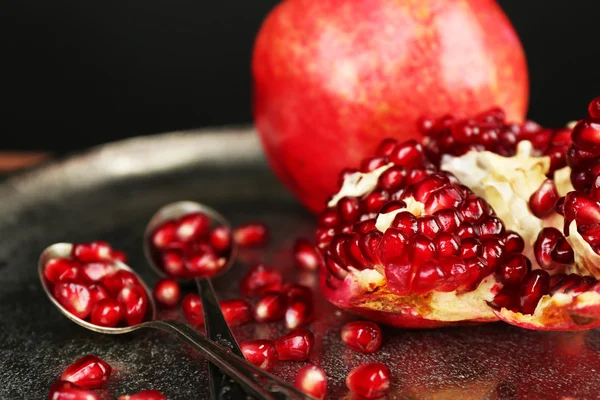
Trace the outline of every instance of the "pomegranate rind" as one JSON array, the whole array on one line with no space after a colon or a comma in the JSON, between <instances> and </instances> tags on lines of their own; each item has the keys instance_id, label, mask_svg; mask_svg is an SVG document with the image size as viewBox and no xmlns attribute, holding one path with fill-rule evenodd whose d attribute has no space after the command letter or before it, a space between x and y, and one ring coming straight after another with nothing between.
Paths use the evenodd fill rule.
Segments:
<instances>
[{"instance_id":1,"label":"pomegranate rind","mask_svg":"<svg viewBox=\"0 0 600 400\"><path fill-rule=\"evenodd\" d=\"M541 298L533 314L523 314L519 312L514 312L504 308L499 310L494 311L498 318L503 321L522 328L534 330L557 331L566 331L585 330L600 327L600 294L594 291L587 291L575 297L564 293L557 293L552 296L546 295Z\"/></svg>"}]
</instances>

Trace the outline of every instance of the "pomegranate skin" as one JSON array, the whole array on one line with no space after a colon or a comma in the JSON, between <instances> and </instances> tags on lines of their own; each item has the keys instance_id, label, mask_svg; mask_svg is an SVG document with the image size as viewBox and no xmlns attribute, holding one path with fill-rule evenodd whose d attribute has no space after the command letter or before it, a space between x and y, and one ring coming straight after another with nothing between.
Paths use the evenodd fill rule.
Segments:
<instances>
[{"instance_id":1,"label":"pomegranate skin","mask_svg":"<svg viewBox=\"0 0 600 400\"><path fill-rule=\"evenodd\" d=\"M526 112L529 88L525 56L517 35L507 18L494 0L470 0L466 1L424 0L417 2L404 2L388 0L287 0L278 5L265 20L255 42L252 64L254 86L253 105L254 120L270 163L276 174L305 206L314 211L322 210L327 195L334 192L338 172L349 165L359 165L363 157L372 154L383 138L391 136L401 140L418 137L417 122L422 116L435 118L450 113L457 115L473 114L495 106L503 107L510 121L521 122Z\"/></svg>"}]
</instances>

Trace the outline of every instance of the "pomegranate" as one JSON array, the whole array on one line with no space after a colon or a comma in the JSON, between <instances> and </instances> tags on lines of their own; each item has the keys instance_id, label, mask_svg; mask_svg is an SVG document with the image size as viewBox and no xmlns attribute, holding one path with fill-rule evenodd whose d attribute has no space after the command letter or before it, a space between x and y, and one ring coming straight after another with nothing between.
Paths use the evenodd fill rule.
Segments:
<instances>
[{"instance_id":1,"label":"pomegranate","mask_svg":"<svg viewBox=\"0 0 600 400\"><path fill-rule=\"evenodd\" d=\"M48 261L45 266L44 270L44 274L46 278L50 283L55 284L60 281L77 280L81 273L81 265L75 260L64 258L57 258Z\"/></svg>"},{"instance_id":2,"label":"pomegranate","mask_svg":"<svg viewBox=\"0 0 600 400\"><path fill-rule=\"evenodd\" d=\"M250 297L259 296L271 291L278 291L281 289L283 282L283 277L280 271L269 267L264 264L260 263L250 268L244 278L240 281L239 288L240 292L243 296Z\"/></svg>"},{"instance_id":3,"label":"pomegranate","mask_svg":"<svg viewBox=\"0 0 600 400\"><path fill-rule=\"evenodd\" d=\"M572 128L548 129L529 121L522 124L508 123L502 110L495 108L467 119L448 116L421 121L422 142L411 140L401 143L391 138L381 142L374 155L362 162L360 169L347 169L340 172L339 190L327 202L327 207L319 217L315 238L325 263L320 272L321 288L326 298L334 304L370 319L395 326L419 328L501 320L526 328L541 330L580 330L600 326L600 260L600 204L594 196L600 196L600 150L594 143L600 140L600 125L595 112Z\"/></svg>"},{"instance_id":4,"label":"pomegranate","mask_svg":"<svg viewBox=\"0 0 600 400\"><path fill-rule=\"evenodd\" d=\"M269 372L278 362L278 357L274 342L270 340L256 339L254 340L248 340L240 343L240 348L244 356L248 362Z\"/></svg>"},{"instance_id":5,"label":"pomegranate","mask_svg":"<svg viewBox=\"0 0 600 400\"><path fill-rule=\"evenodd\" d=\"M380 141L389 136L405 139L418 138L417 120L433 110L433 117L440 117L450 112L461 115L482 111L494 105L506 109L510 120L521 121L526 113L528 97L528 80L525 56L516 33L495 0L473 0L466 2L427 0L412 2L381 0L358 0L342 3L331 0L288 0L279 4L265 20L256 39L252 62L254 85L254 120L270 163L277 175L305 206L320 212L327 195L335 189L336 175L342 168L359 165L361 159L371 153Z\"/></svg>"},{"instance_id":6,"label":"pomegranate","mask_svg":"<svg viewBox=\"0 0 600 400\"><path fill-rule=\"evenodd\" d=\"M366 321L356 321L358 322L347 323L342 329L341 336L342 340L347 346L355 351L365 353L372 353L378 350L382 341L382 336L381 331L378 325L372 322Z\"/></svg>"},{"instance_id":7,"label":"pomegranate","mask_svg":"<svg viewBox=\"0 0 600 400\"><path fill-rule=\"evenodd\" d=\"M191 325L195 326L204 324L204 317L203 313L201 300L200 296L196 294L190 293L184 297L181 304L183 313L186 319Z\"/></svg>"},{"instance_id":8,"label":"pomegranate","mask_svg":"<svg viewBox=\"0 0 600 400\"><path fill-rule=\"evenodd\" d=\"M89 289L83 284L78 283L76 282L67 281L63 282L59 282L54 288L53 294L56 299L68 312L81 319L85 319L90 313L93 306Z\"/></svg>"},{"instance_id":9,"label":"pomegranate","mask_svg":"<svg viewBox=\"0 0 600 400\"><path fill-rule=\"evenodd\" d=\"M352 392L369 399L375 399L383 396L388 393L390 385L390 372L388 367L380 363L370 363L361 365L351 370L346 379L346 385Z\"/></svg>"},{"instance_id":10,"label":"pomegranate","mask_svg":"<svg viewBox=\"0 0 600 400\"><path fill-rule=\"evenodd\" d=\"M49 400L100 400L100 396L94 392L90 390L82 388L70 382L66 381L59 381L51 386L48 397Z\"/></svg>"},{"instance_id":11,"label":"pomegranate","mask_svg":"<svg viewBox=\"0 0 600 400\"><path fill-rule=\"evenodd\" d=\"M107 382L111 375L112 369L108 363L94 355L86 355L73 363L65 370L61 376L61 381L68 381L83 388L92 389L100 388Z\"/></svg>"},{"instance_id":12,"label":"pomegranate","mask_svg":"<svg viewBox=\"0 0 600 400\"><path fill-rule=\"evenodd\" d=\"M140 286L132 286L128 287L124 287L117 296L117 299L121 306L123 311L122 310L123 318L129 326L140 324L144 319L148 305L148 299L145 290Z\"/></svg>"},{"instance_id":13,"label":"pomegranate","mask_svg":"<svg viewBox=\"0 0 600 400\"><path fill-rule=\"evenodd\" d=\"M173 307L177 305L181 296L181 291L179 285L175 280L169 279L160 279L156 284L154 288L153 294L156 301L160 304L166 307Z\"/></svg>"},{"instance_id":14,"label":"pomegranate","mask_svg":"<svg viewBox=\"0 0 600 400\"><path fill-rule=\"evenodd\" d=\"M238 226L233 233L233 239L241 248L256 247L263 247L268 243L269 235L268 227L264 224L254 222L256 223L250 223Z\"/></svg>"},{"instance_id":15,"label":"pomegranate","mask_svg":"<svg viewBox=\"0 0 600 400\"><path fill-rule=\"evenodd\" d=\"M314 345L314 335L310 330L303 328L297 328L275 341L275 346L280 360L304 361L308 358Z\"/></svg>"},{"instance_id":16,"label":"pomegranate","mask_svg":"<svg viewBox=\"0 0 600 400\"><path fill-rule=\"evenodd\" d=\"M308 239L300 238L295 242L293 251L296 264L299 268L304 270L311 271L316 271L321 267L322 261L320 254L313 244L312 245Z\"/></svg>"},{"instance_id":17,"label":"pomegranate","mask_svg":"<svg viewBox=\"0 0 600 400\"><path fill-rule=\"evenodd\" d=\"M317 399L324 399L327 391L327 378L325 372L320 367L311 364L303 367L299 370L294 383L295 387L299 389L303 392Z\"/></svg>"},{"instance_id":18,"label":"pomegranate","mask_svg":"<svg viewBox=\"0 0 600 400\"><path fill-rule=\"evenodd\" d=\"M119 396L119 400L167 400L167 397L163 395L160 391L156 390L144 390L132 395Z\"/></svg>"},{"instance_id":19,"label":"pomegranate","mask_svg":"<svg viewBox=\"0 0 600 400\"><path fill-rule=\"evenodd\" d=\"M283 318L286 312L287 300L284 294L276 292L272 293L268 293L261 297L255 307L254 318L257 322L270 322L279 320Z\"/></svg>"},{"instance_id":20,"label":"pomegranate","mask_svg":"<svg viewBox=\"0 0 600 400\"><path fill-rule=\"evenodd\" d=\"M92 324L104 327L113 327L117 326L121 318L123 311L123 309L118 301L112 298L105 298L94 304L91 314L91 320Z\"/></svg>"},{"instance_id":21,"label":"pomegranate","mask_svg":"<svg viewBox=\"0 0 600 400\"><path fill-rule=\"evenodd\" d=\"M237 326L245 324L253 321L254 317L254 313L252 307L249 302L243 299L234 299L232 300L224 300L219 302L220 307L223 314L227 323L231 326Z\"/></svg>"}]
</instances>

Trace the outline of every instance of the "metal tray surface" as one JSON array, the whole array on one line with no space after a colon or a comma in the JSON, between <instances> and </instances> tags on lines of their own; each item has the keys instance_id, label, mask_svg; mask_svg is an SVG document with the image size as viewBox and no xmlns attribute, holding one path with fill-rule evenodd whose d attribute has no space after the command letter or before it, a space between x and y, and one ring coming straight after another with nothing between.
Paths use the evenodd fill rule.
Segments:
<instances>
[{"instance_id":1,"label":"metal tray surface","mask_svg":"<svg viewBox=\"0 0 600 400\"><path fill-rule=\"evenodd\" d=\"M248 128L225 128L220 131L210 130L174 133L133 139L103 146L42 167L6 181L0 187L0 399L44 399L51 384L72 361L88 353L98 354L114 367L114 374L103 393L107 399L145 389L160 389L170 399L208 399L207 365L202 358L173 338L160 332L143 331L121 336L108 336L87 331L66 319L45 297L36 274L36 262L41 251L49 244L61 241L106 240L129 254L131 266L137 269L150 285L158 279L143 260L142 237L146 222L159 207L169 202L185 199L199 201L219 210L235 224L253 220L263 220L271 227L273 239L267 251L244 252L232 270L215 282L220 298L236 297L238 279L254 261L263 261L283 269L287 277L316 287L316 276L299 274L293 267L290 252L295 237L312 235L313 219L279 184L267 167L254 132ZM311 361L323 367L329 378L329 399L352 398L345 386L345 377L351 368L364 362L379 361L389 366L394 376L390 399L556 399L569 396L580 400L600 398L600 330L566 333L529 331L499 323L470 327L427 330L404 330L384 328L384 342L380 351L371 355L361 355L348 350L339 339L340 326L356 317L336 309L319 297L319 318L311 326L318 340ZM281 323L247 325L233 330L239 340L254 338L274 338L285 331ZM292 382L297 370L306 363L281 362L274 373ZM179 318L179 311L162 313L167 317Z\"/></svg>"}]
</instances>

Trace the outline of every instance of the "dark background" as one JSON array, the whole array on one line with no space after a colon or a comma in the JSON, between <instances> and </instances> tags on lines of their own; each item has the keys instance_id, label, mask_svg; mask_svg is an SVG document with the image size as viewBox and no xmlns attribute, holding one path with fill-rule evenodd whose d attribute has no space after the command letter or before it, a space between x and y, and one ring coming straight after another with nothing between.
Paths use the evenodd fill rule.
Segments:
<instances>
[{"instance_id":1,"label":"dark background","mask_svg":"<svg viewBox=\"0 0 600 400\"><path fill-rule=\"evenodd\" d=\"M0 5L0 149L46 149L67 151L130 136L196 127L250 122L250 60L253 41L263 18L278 0L193 0L94 2L74 0L4 0ZM531 87L530 117L546 125L559 125L584 115L588 101L600 94L600 46L597 19L600 14L600 1L500 0L501 4L517 29L527 53L530 71Z\"/></svg>"}]
</instances>

